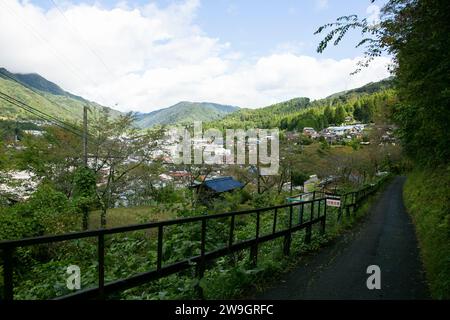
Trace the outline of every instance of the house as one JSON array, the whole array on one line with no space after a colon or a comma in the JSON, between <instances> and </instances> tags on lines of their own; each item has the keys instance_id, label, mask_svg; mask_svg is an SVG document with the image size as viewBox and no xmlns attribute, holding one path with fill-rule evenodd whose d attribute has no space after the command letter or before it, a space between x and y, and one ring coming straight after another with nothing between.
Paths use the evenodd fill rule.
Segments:
<instances>
[{"instance_id":1,"label":"house","mask_svg":"<svg viewBox=\"0 0 450 320\"><path fill-rule=\"evenodd\" d=\"M303 134L310 137L313 137L317 136L317 133L315 129L311 127L304 127L303 130Z\"/></svg>"},{"instance_id":2,"label":"house","mask_svg":"<svg viewBox=\"0 0 450 320\"><path fill-rule=\"evenodd\" d=\"M220 194L224 192L227 192L242 188L245 186L244 184L228 176L229 177L223 177L213 178L207 179L202 182L195 181L191 187L197 189L197 192L199 192L200 188L204 188L204 189L208 195L215 195Z\"/></svg>"},{"instance_id":3,"label":"house","mask_svg":"<svg viewBox=\"0 0 450 320\"><path fill-rule=\"evenodd\" d=\"M22 130L23 133L26 134L34 136L42 136L44 132L41 130Z\"/></svg>"},{"instance_id":4,"label":"house","mask_svg":"<svg viewBox=\"0 0 450 320\"><path fill-rule=\"evenodd\" d=\"M289 141L298 139L300 135L298 134L300 133L294 132L286 132L286 139Z\"/></svg>"}]
</instances>

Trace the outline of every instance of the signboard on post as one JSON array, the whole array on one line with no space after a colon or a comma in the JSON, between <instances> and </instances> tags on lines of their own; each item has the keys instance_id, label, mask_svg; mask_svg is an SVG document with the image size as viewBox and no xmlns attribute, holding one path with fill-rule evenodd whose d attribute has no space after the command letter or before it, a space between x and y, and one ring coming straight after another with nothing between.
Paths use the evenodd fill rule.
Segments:
<instances>
[{"instance_id":1,"label":"signboard on post","mask_svg":"<svg viewBox=\"0 0 450 320\"><path fill-rule=\"evenodd\" d=\"M335 207L339 207L341 206L341 202L340 197L335 197L331 198L327 198L326 201L326 205L328 206Z\"/></svg>"}]
</instances>

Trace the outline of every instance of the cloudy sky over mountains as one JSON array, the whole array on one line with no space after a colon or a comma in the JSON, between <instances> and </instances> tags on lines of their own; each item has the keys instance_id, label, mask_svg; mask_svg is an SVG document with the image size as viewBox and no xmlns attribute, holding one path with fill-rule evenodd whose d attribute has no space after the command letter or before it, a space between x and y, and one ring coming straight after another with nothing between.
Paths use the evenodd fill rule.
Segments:
<instances>
[{"instance_id":1,"label":"cloudy sky over mountains","mask_svg":"<svg viewBox=\"0 0 450 320\"><path fill-rule=\"evenodd\" d=\"M358 33L352 33L339 48L331 48L323 56L314 52L322 36L313 36L315 29L339 16L353 13L376 20L380 3L374 6L368 1L355 0L343 1L338 0L272 1L243 0L239 1L217 0L155 1L120 1L0 0L0 65L13 72L38 73L71 92L123 111L133 110L147 112L185 100L194 101L208 101L254 108L300 96L320 98L335 92L356 87L388 76L387 65L390 60L387 56L376 59L369 68L355 76L350 76L362 54L354 45L358 40Z\"/></svg>"}]
</instances>

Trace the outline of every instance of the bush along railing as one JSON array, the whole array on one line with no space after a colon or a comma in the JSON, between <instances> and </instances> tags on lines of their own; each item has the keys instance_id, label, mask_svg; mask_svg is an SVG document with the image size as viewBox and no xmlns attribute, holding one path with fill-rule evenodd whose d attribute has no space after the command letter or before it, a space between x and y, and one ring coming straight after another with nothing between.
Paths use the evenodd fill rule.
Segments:
<instances>
[{"instance_id":1,"label":"bush along railing","mask_svg":"<svg viewBox=\"0 0 450 320\"><path fill-rule=\"evenodd\" d=\"M97 247L96 261L98 280L97 286L90 288L82 289L66 295L55 297L57 299L101 299L114 292L119 292L189 269L194 265L196 269L196 276L201 279L209 262L215 259L229 255L245 249L250 249L250 261L252 265L256 265L258 260L258 249L261 244L281 238L283 242L283 253L289 256L291 249L292 235L301 230L305 231L304 242L310 244L314 225L318 227L321 235L326 232L327 207L334 206L338 213L336 218L339 222L344 212L348 214L355 211L368 196L377 190L383 181L370 185L362 189L339 196L332 194L315 194L312 200L291 203L283 205L242 211L192 217L120 227L95 230L51 236L45 236L0 242L0 249L2 253L3 281L3 300L14 300L14 285L18 283L17 264L14 256L19 248L45 244L50 245L67 241L72 241L82 239L96 239ZM105 236L123 234L129 232L152 230L158 234L155 238L147 241L156 241L156 262L153 269L120 279L108 282L105 281ZM166 258L163 253L165 231L172 226L178 226L182 227L192 223L197 224L200 232L199 253L185 259L165 264ZM228 234L224 235L226 240L224 245L207 251L207 242L208 226L219 221L227 221ZM236 240L236 229L239 221L244 219L254 219L255 230L253 235L250 239ZM341 204L336 208L338 197ZM202 297L201 287L198 295Z\"/></svg>"}]
</instances>

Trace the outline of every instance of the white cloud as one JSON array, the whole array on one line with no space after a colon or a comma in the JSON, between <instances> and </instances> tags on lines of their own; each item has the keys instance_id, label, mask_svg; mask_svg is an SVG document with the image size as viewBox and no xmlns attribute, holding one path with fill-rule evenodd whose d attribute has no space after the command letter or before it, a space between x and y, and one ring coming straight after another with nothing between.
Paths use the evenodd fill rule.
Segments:
<instances>
[{"instance_id":1,"label":"white cloud","mask_svg":"<svg viewBox=\"0 0 450 320\"><path fill-rule=\"evenodd\" d=\"M368 23L374 25L379 23L380 19L380 7L377 5L371 4L366 10L366 12L368 15L367 19Z\"/></svg>"},{"instance_id":2,"label":"white cloud","mask_svg":"<svg viewBox=\"0 0 450 320\"><path fill-rule=\"evenodd\" d=\"M238 7L233 3L231 3L227 6L226 11L227 13L231 15L236 15L238 12Z\"/></svg>"},{"instance_id":3,"label":"white cloud","mask_svg":"<svg viewBox=\"0 0 450 320\"><path fill-rule=\"evenodd\" d=\"M328 0L316 0L316 7L320 9L323 9L328 8L329 2L328 4Z\"/></svg>"},{"instance_id":4,"label":"white cloud","mask_svg":"<svg viewBox=\"0 0 450 320\"><path fill-rule=\"evenodd\" d=\"M111 10L96 5L68 4L62 7L63 14L54 8L47 11L28 3L15 0L3 0L0 4L0 64L14 72L36 72L61 85L64 89L109 106L119 103L117 109L147 112L176 103L181 100L208 101L237 105L244 107L258 107L299 96L319 98L338 91L353 88L388 76L385 65L390 61L386 58L377 58L368 69L355 76L348 76L354 70L358 58L341 60L319 59L302 55L297 48L302 46L298 43L281 44L272 54L249 60L242 53L232 50L232 45L209 36L195 24L195 15L200 1L189 0L162 8L152 3L142 7L130 7L123 1Z\"/></svg>"}]
</instances>

